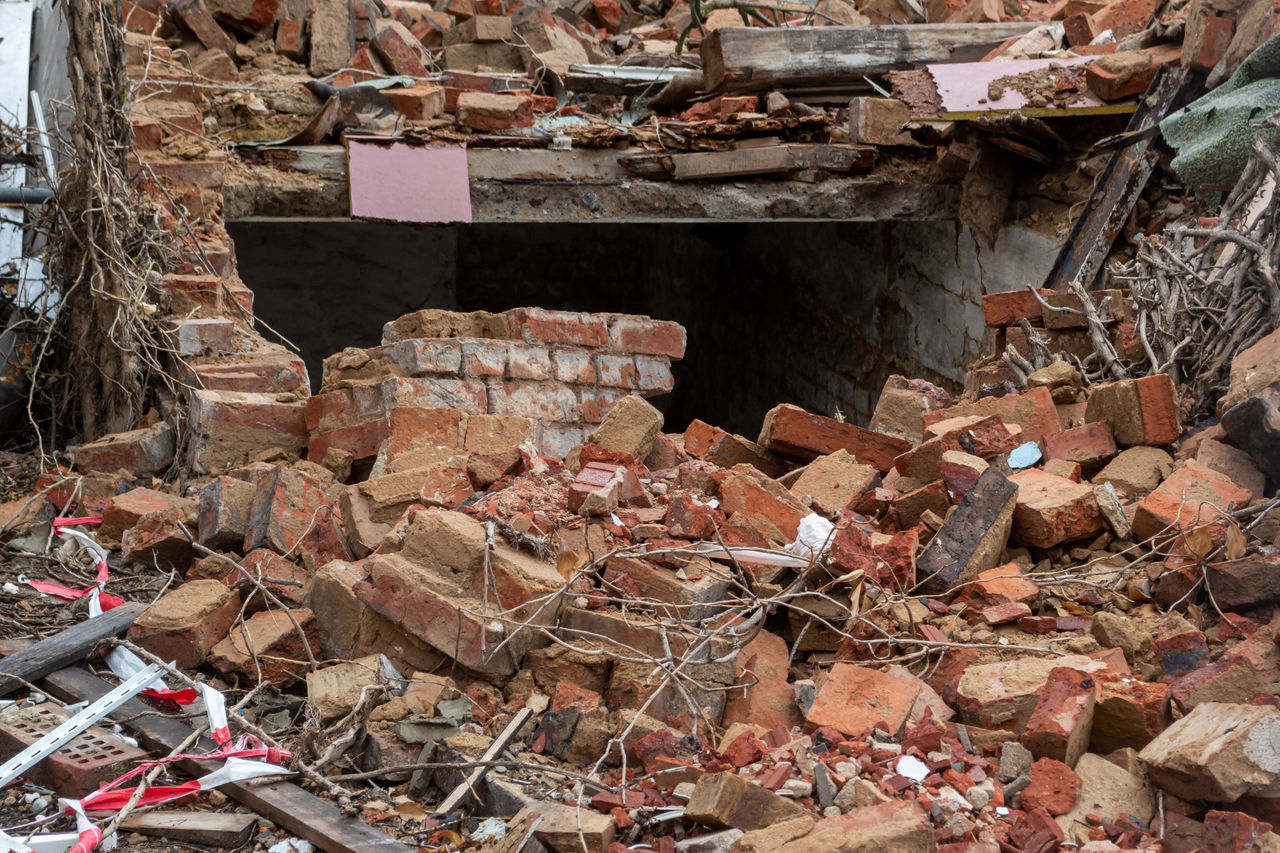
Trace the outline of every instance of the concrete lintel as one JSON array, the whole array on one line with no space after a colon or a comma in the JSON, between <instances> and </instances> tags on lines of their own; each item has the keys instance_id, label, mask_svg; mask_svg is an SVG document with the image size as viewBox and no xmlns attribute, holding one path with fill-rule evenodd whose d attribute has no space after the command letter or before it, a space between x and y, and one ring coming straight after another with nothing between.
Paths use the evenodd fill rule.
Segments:
<instances>
[{"instance_id":1,"label":"concrete lintel","mask_svg":"<svg viewBox=\"0 0 1280 853\"><path fill-rule=\"evenodd\" d=\"M573 222L826 221L949 220L957 217L961 188L954 184L898 183L848 178L832 178L816 184L793 181L752 181L679 184L638 180L599 182L527 182L473 181L471 187L473 222ZM291 180L276 184L264 179L260 169L250 174L230 176L224 190L226 219L233 221L255 218L346 218L349 214L346 181L333 181L307 186Z\"/></svg>"},{"instance_id":2,"label":"concrete lintel","mask_svg":"<svg viewBox=\"0 0 1280 853\"><path fill-rule=\"evenodd\" d=\"M696 182L649 181L632 177L618 164L618 152L609 149L563 151L474 149L468 152L473 222L568 222L831 221L948 220L958 216L959 185L896 181L871 174L857 177L835 177L819 182L750 179ZM283 147L258 154L258 160L230 170L224 190L226 219L241 220L256 217L337 218L350 216L345 150L340 146L315 146L308 148Z\"/></svg>"}]
</instances>

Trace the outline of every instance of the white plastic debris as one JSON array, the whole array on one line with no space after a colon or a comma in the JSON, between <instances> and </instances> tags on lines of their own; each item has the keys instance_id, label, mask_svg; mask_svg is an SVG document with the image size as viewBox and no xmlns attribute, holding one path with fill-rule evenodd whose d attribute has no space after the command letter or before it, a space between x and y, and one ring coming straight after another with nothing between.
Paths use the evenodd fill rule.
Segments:
<instances>
[{"instance_id":1,"label":"white plastic debris","mask_svg":"<svg viewBox=\"0 0 1280 853\"><path fill-rule=\"evenodd\" d=\"M907 755L899 758L895 766L895 769L897 773L910 779L915 782L922 782L929 774L929 768L924 762L914 756Z\"/></svg>"},{"instance_id":2,"label":"white plastic debris","mask_svg":"<svg viewBox=\"0 0 1280 853\"><path fill-rule=\"evenodd\" d=\"M507 830L505 821L496 817L490 817L482 821L477 828L469 837L470 841L478 843L496 842L506 836Z\"/></svg>"},{"instance_id":3,"label":"white plastic debris","mask_svg":"<svg viewBox=\"0 0 1280 853\"><path fill-rule=\"evenodd\" d=\"M796 540L787 549L790 553L805 559L810 560L817 558L830 547L830 543L834 530L834 525L826 518L816 513L811 513L802 519L799 525Z\"/></svg>"},{"instance_id":4,"label":"white plastic debris","mask_svg":"<svg viewBox=\"0 0 1280 853\"><path fill-rule=\"evenodd\" d=\"M268 853L312 853L314 848L311 842L297 838L289 838L276 843L268 848Z\"/></svg>"}]
</instances>

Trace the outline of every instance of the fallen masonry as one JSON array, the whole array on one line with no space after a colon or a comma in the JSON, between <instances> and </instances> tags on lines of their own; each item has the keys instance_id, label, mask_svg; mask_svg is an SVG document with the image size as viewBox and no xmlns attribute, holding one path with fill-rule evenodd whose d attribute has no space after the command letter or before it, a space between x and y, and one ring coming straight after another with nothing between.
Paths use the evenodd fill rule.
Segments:
<instances>
[{"instance_id":1,"label":"fallen masonry","mask_svg":"<svg viewBox=\"0 0 1280 853\"><path fill-rule=\"evenodd\" d=\"M1208 466L1234 439L1220 428L1184 429L1171 405L1168 376L956 398L923 381L891 377L870 430L784 404L769 412L754 439L698 422L670 433L636 374L608 374L613 359L679 359L687 345L680 326L646 318L519 309L496 315L421 311L387 324L383 345L327 358L319 394L299 403L258 393L252 416L236 414L240 397L210 391L186 459L194 474L169 484L155 477L154 428L111 437L112 453L74 452L74 466L43 478L53 486L1 506L12 548L53 515L103 517L81 527L107 549L113 578L171 573L172 582L127 629L127 647L177 665L170 673L237 697L254 688L244 720L275 728L317 794L374 781L393 798L355 793L365 820L443 839L460 815L497 817L511 834L533 829L526 849L615 851L640 843L656 850L937 850L1164 849L1174 830L1186 849L1214 849L1223 833L1266 850L1280 777L1280 662L1272 571L1280 530L1277 501ZM286 444L262 444L257 416L299 419ZM61 794L83 793L59 775L59 751L42 778ZM1247 446L1231 457L1235 472L1269 462ZM1074 453L1071 471L1052 464Z\"/></svg>"},{"instance_id":2,"label":"fallen masonry","mask_svg":"<svg viewBox=\"0 0 1280 853\"><path fill-rule=\"evenodd\" d=\"M1004 853L1280 851L1280 366L1275 77L1280 7L1261 0L819 0L813 3L602 0L125 0L119 24L65 0L76 72L74 142L95 113L111 128L113 165L100 167L129 197L54 200L78 247L97 247L92 217L146 234L108 260L137 291L86 290L155 340L116 349L156 361L134 417L104 419L73 445L0 456L6 499L0 503L0 760L20 764L3 781L0 848L88 852L102 829L143 850L145 833L200 850L536 853ZM261 215L430 223L821 220L953 226L974 248L887 262L890 299L832 284L834 294L892 327L904 349L868 367L829 412L770 398L741 425L675 421L671 399L682 358L734 346L664 317L615 312L606 268L590 301L562 291L555 311L523 277L484 311L412 310L357 347L326 338L320 363L271 338L244 283L226 222ZM863 358L779 275L812 326L798 331L846 362ZM1066 238L1050 271L1026 282L1021 244ZM3 125L5 175L37 169ZM961 357L943 372L931 352L941 337ZM60 371L15 355L15 375ZM83 283L53 247L48 269ZM66 743L49 733L78 720Z\"/></svg>"}]
</instances>

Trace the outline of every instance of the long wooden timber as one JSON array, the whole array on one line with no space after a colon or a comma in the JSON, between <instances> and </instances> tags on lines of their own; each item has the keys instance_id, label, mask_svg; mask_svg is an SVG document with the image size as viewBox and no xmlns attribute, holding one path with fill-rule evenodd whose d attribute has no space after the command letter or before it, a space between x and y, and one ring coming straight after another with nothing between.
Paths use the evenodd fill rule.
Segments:
<instances>
[{"instance_id":1,"label":"long wooden timber","mask_svg":"<svg viewBox=\"0 0 1280 853\"><path fill-rule=\"evenodd\" d=\"M1033 22L1010 23L885 25L881 26L768 28L730 27L714 30L701 44L705 90L717 92L758 92L776 88L791 89L808 86L863 83L864 76L916 68L933 63L976 61L1002 41L1024 35L1038 25Z\"/></svg>"}]
</instances>

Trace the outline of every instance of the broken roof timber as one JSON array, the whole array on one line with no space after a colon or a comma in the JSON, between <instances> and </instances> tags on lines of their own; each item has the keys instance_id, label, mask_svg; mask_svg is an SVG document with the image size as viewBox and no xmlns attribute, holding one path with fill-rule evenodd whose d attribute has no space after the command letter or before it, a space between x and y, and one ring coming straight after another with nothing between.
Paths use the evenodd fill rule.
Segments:
<instances>
[{"instance_id":1,"label":"broken roof timber","mask_svg":"<svg viewBox=\"0 0 1280 853\"><path fill-rule=\"evenodd\" d=\"M1038 25L1033 22L1004 23L887 25L883 26L766 28L732 27L715 30L703 42L700 50L704 72L704 87L707 91L760 92L770 89L863 82L863 76L913 68L932 63L977 60L1006 39L1023 36Z\"/></svg>"},{"instance_id":2,"label":"broken roof timber","mask_svg":"<svg viewBox=\"0 0 1280 853\"><path fill-rule=\"evenodd\" d=\"M473 222L587 222L818 221L939 220L956 218L960 194L959 185L921 181L903 182L868 176L855 178L831 177L824 181L750 180L672 182L636 179L618 165L619 151L611 149L558 151L538 150L472 149L467 152ZM276 148L265 162L291 168L289 172L260 165L229 171L224 189L227 220L243 220L267 218L345 218L349 216L346 157L342 146L314 146L302 149ZM300 171L320 180L300 181Z\"/></svg>"}]
</instances>

